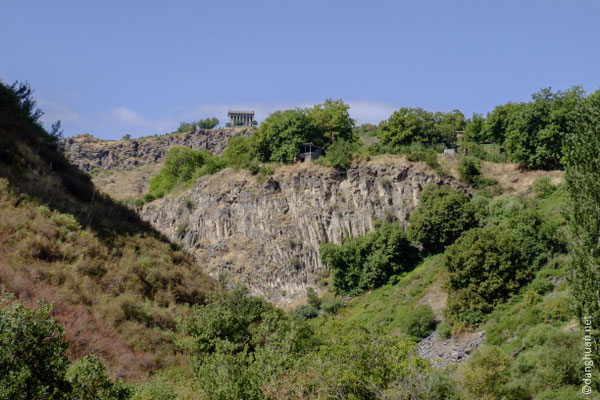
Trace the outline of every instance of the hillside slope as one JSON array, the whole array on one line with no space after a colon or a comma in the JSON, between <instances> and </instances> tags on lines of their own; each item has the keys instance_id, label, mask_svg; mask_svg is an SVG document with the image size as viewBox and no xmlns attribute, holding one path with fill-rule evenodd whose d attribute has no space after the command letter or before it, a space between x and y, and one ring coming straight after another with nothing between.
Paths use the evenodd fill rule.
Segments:
<instances>
[{"instance_id":1,"label":"hillside slope","mask_svg":"<svg viewBox=\"0 0 600 400\"><path fill-rule=\"evenodd\" d=\"M134 213L97 191L87 175L71 164L47 140L47 136L26 104L27 98L21 98L4 85L0 86L0 218L0 287L16 294L18 298L30 304L43 299L54 303L53 315L65 328L72 358L93 352L100 353L107 363L113 376L140 377L161 366L178 362L171 332L175 326L175 316L181 303L202 303L213 286L200 267Z\"/></svg>"}]
</instances>

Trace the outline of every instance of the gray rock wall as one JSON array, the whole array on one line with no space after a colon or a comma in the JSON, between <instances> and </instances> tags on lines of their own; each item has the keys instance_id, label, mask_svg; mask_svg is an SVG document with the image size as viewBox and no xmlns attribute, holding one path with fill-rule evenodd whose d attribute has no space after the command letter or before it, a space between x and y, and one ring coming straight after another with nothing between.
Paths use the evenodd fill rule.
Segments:
<instances>
[{"instance_id":1,"label":"gray rock wall","mask_svg":"<svg viewBox=\"0 0 600 400\"><path fill-rule=\"evenodd\" d=\"M249 136L255 128L227 128L219 129L205 130L140 139L109 141L96 138L90 135L80 135L64 139L61 144L66 157L74 164L84 171L115 169L129 170L138 166L161 162L164 158L169 148L176 146L185 146L198 150L207 149L214 154L221 154L230 138L238 136Z\"/></svg>"},{"instance_id":2,"label":"gray rock wall","mask_svg":"<svg viewBox=\"0 0 600 400\"><path fill-rule=\"evenodd\" d=\"M318 251L321 241L340 243L346 235L353 237L373 230L375 221L393 218L406 226L409 215L418 203L421 191L429 184L460 186L453 178L439 176L423 163L408 163L402 159L389 159L384 161L373 161L350 168L344 172L311 164L299 164L280 168L262 184L246 171L225 170L213 176L200 179L192 189L185 193L160 199L144 206L138 211L142 217L173 240L179 242L208 268L213 277L223 273L248 286L253 293L262 295L279 304L303 296L307 286L315 286L322 277L325 269L320 260Z\"/></svg>"}]
</instances>

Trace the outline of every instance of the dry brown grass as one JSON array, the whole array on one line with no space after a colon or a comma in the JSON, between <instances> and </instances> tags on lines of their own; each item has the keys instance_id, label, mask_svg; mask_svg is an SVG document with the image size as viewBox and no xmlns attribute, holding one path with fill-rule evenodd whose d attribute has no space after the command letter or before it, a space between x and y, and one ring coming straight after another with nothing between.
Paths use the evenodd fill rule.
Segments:
<instances>
[{"instance_id":1,"label":"dry brown grass","mask_svg":"<svg viewBox=\"0 0 600 400\"><path fill-rule=\"evenodd\" d=\"M484 177L497 181L503 193L519 195L527 193L531 187L536 178L540 176L546 176L550 178L552 184L557 185L561 183L563 179L564 172L559 170L520 170L517 164L503 163L493 163L485 161L481 161L481 172ZM459 156L443 155L438 155L438 161L444 170L452 176L460 180L457 168L458 164Z\"/></svg>"},{"instance_id":2,"label":"dry brown grass","mask_svg":"<svg viewBox=\"0 0 600 400\"><path fill-rule=\"evenodd\" d=\"M141 166L130 170L113 170L103 171L92 178L92 182L102 192L115 200L121 200L139 198L148 192L150 181L162 168L163 162L154 164Z\"/></svg>"}]
</instances>

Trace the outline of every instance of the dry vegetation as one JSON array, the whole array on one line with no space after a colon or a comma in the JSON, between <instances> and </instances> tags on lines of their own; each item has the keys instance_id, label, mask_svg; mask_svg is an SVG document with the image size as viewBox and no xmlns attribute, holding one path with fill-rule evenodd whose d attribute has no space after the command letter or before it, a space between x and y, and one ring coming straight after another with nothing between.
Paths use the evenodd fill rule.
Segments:
<instances>
[{"instance_id":1,"label":"dry vegetation","mask_svg":"<svg viewBox=\"0 0 600 400\"><path fill-rule=\"evenodd\" d=\"M0 128L0 280L0 286L16 294L18 298L29 303L42 299L55 303L53 314L64 327L71 346L69 355L74 358L93 352L101 354L109 366L113 376L125 376L132 379L142 377L156 368L180 362L172 337L178 315L186 310L185 304L203 303L214 283L202 273L202 268L129 210L96 190L89 177L67 162L57 150L36 136L29 122L22 114L12 98L2 95L0 99L0 120L5 121Z\"/></svg>"}]
</instances>

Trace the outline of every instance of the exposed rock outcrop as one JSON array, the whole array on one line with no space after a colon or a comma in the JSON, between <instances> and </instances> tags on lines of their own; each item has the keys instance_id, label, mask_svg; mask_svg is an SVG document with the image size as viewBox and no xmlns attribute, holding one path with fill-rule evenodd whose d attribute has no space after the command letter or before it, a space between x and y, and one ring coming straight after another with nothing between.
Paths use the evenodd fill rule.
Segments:
<instances>
[{"instance_id":1,"label":"exposed rock outcrop","mask_svg":"<svg viewBox=\"0 0 600 400\"><path fill-rule=\"evenodd\" d=\"M340 243L346 235L353 237L373 230L377 220L396 219L405 226L412 210L417 206L421 192L427 184L460 186L454 179L440 176L423 163L410 163L401 158L389 157L354 166L345 171L322 167L314 164L298 164L279 168L262 183L247 171L224 170L210 177L201 178L191 190L182 194L169 196L146 205L138 211L142 217L173 240L179 242L216 276L224 272L249 287L253 293L262 295L279 304L304 295L307 286L314 286L323 277L324 267L320 261L318 249L322 241Z\"/></svg>"},{"instance_id":2,"label":"exposed rock outcrop","mask_svg":"<svg viewBox=\"0 0 600 400\"><path fill-rule=\"evenodd\" d=\"M451 337L443 340L435 330L434 332L419 342L417 349L417 354L422 358L430 360L431 364L436 368L445 369L448 365L461 363L470 357L470 353L482 345L485 341L486 337L484 331L474 332L465 332L459 335Z\"/></svg>"},{"instance_id":3,"label":"exposed rock outcrop","mask_svg":"<svg viewBox=\"0 0 600 400\"><path fill-rule=\"evenodd\" d=\"M84 171L115 169L129 170L135 167L160 162L164 159L167 152L172 146L184 146L199 150L207 149L214 154L221 154L230 138L238 136L249 136L255 128L226 128L222 129L203 130L138 139L112 141L102 140L89 135L80 135L64 139L61 144L67 159Z\"/></svg>"}]
</instances>

